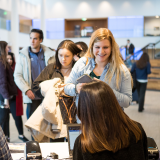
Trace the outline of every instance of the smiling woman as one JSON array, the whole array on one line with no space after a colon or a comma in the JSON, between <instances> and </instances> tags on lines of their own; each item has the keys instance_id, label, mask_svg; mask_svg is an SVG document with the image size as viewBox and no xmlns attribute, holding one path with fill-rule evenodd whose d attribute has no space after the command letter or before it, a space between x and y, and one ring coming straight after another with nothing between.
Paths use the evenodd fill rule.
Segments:
<instances>
[{"instance_id":1,"label":"smiling woman","mask_svg":"<svg viewBox=\"0 0 160 160\"><path fill-rule=\"evenodd\" d=\"M77 79L84 74L87 74L106 83L112 88L115 95L121 107L124 108L128 107L132 99L132 98L131 75L127 68L124 64L120 56L119 57L120 53L119 48L110 30L109 30L105 28L101 28L97 30L92 34L88 50L85 56L78 61L73 68L71 73L66 83L70 83L69 84L65 86L65 93L71 96L73 96L77 95L77 105L78 103L78 94L85 83L81 83L77 84Z\"/></svg>"}]
</instances>

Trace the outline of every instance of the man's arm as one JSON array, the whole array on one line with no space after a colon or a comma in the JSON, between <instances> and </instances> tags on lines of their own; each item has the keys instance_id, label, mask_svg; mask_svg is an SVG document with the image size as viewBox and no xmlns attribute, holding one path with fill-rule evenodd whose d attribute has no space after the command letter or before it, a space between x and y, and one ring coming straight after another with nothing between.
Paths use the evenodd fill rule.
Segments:
<instances>
[{"instance_id":1,"label":"man's arm","mask_svg":"<svg viewBox=\"0 0 160 160\"><path fill-rule=\"evenodd\" d=\"M31 90L31 88L24 79L23 76L23 65L26 65L24 64L23 64L22 57L23 56L19 55L16 63L14 75L14 79L16 84L20 90L24 93L26 93L26 91Z\"/></svg>"}]
</instances>

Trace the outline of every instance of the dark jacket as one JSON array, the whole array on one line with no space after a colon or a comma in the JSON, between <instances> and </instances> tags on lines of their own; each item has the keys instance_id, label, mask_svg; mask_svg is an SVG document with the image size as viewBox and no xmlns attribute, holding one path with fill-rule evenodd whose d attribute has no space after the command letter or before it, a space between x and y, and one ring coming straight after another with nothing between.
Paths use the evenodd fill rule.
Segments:
<instances>
[{"instance_id":1,"label":"dark jacket","mask_svg":"<svg viewBox=\"0 0 160 160\"><path fill-rule=\"evenodd\" d=\"M131 43L129 47L129 54L133 54L134 52L134 48L135 48L133 44ZM126 55L127 53L127 44L125 48L126 48Z\"/></svg>"},{"instance_id":2,"label":"dark jacket","mask_svg":"<svg viewBox=\"0 0 160 160\"><path fill-rule=\"evenodd\" d=\"M60 70L54 68L54 63L52 63L50 64L44 68L44 69L36 79L33 83L32 86L32 90L38 97L43 98L43 97L40 90L39 84L42 82L46 80L49 80L55 78L60 78L63 82L64 80L64 78L61 72L60 71Z\"/></svg>"},{"instance_id":3,"label":"dark jacket","mask_svg":"<svg viewBox=\"0 0 160 160\"><path fill-rule=\"evenodd\" d=\"M151 73L151 66L149 62L148 62L146 67L142 68L144 69L139 69L136 65L136 63L133 64L131 69L131 73L133 73L135 69L136 73L136 79L143 80L147 80L147 75Z\"/></svg>"},{"instance_id":4,"label":"dark jacket","mask_svg":"<svg viewBox=\"0 0 160 160\"><path fill-rule=\"evenodd\" d=\"M9 96L16 95L17 93L17 88L14 81L13 74L13 69L12 71L11 67L7 68L5 68L4 63L3 65L2 61L0 61L0 93L4 99L8 99L11 97Z\"/></svg>"},{"instance_id":5,"label":"dark jacket","mask_svg":"<svg viewBox=\"0 0 160 160\"><path fill-rule=\"evenodd\" d=\"M81 148L80 135L76 140L74 145L73 156L73 160L148 160L148 155L147 138L145 132L140 124L138 125L141 130L142 134L142 139L140 140L136 143L136 141L135 137L133 133L130 134L130 143L128 147L120 150L115 153L112 152L107 150L100 152L99 152L92 154L88 152L84 153L82 152Z\"/></svg>"}]
</instances>

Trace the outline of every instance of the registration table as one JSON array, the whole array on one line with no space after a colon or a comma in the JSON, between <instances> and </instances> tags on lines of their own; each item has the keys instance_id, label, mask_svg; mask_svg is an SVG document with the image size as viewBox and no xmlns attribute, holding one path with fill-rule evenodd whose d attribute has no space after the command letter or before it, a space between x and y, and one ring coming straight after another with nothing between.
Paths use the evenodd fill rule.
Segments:
<instances>
[{"instance_id":1,"label":"registration table","mask_svg":"<svg viewBox=\"0 0 160 160\"><path fill-rule=\"evenodd\" d=\"M58 154L60 160L61 159L68 159L69 157L68 142L59 142L57 143L39 143L41 149L42 155L43 158L46 159L46 157L50 155L51 152L53 152L57 154ZM24 157L24 149L25 143L8 143L9 147L11 151L11 153L13 160L18 160L22 157ZM12 153L13 151L16 152L16 150L21 152L23 152L23 153ZM21 159L23 160L23 158Z\"/></svg>"}]
</instances>

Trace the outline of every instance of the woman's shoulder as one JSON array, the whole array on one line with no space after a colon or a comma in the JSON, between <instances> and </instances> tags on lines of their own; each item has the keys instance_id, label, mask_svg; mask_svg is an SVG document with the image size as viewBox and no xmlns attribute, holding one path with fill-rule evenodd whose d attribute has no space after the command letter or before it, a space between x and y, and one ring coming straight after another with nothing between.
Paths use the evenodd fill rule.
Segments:
<instances>
[{"instance_id":1,"label":"woman's shoulder","mask_svg":"<svg viewBox=\"0 0 160 160\"><path fill-rule=\"evenodd\" d=\"M55 71L55 65L56 64L52 63L48 65L47 65L44 70L48 72L49 73L51 73Z\"/></svg>"},{"instance_id":2,"label":"woman's shoulder","mask_svg":"<svg viewBox=\"0 0 160 160\"><path fill-rule=\"evenodd\" d=\"M47 74L51 75L55 72L55 68L54 65L56 64L52 63L48 65L44 68L43 73L43 74ZM42 73L42 72L41 71L41 73Z\"/></svg>"},{"instance_id":3,"label":"woman's shoulder","mask_svg":"<svg viewBox=\"0 0 160 160\"><path fill-rule=\"evenodd\" d=\"M81 134L76 138L75 142L75 146L81 146Z\"/></svg>"},{"instance_id":4,"label":"woman's shoulder","mask_svg":"<svg viewBox=\"0 0 160 160\"><path fill-rule=\"evenodd\" d=\"M75 63L84 64L87 62L87 58L85 57L83 57L79 59L79 60Z\"/></svg>"},{"instance_id":5,"label":"woman's shoulder","mask_svg":"<svg viewBox=\"0 0 160 160\"><path fill-rule=\"evenodd\" d=\"M144 131L145 132L142 125L138 122L136 121L134 121L141 131L143 135Z\"/></svg>"},{"instance_id":6,"label":"woman's shoulder","mask_svg":"<svg viewBox=\"0 0 160 160\"><path fill-rule=\"evenodd\" d=\"M1 59L0 61L0 69L5 69L5 65L3 63Z\"/></svg>"},{"instance_id":7,"label":"woman's shoulder","mask_svg":"<svg viewBox=\"0 0 160 160\"><path fill-rule=\"evenodd\" d=\"M128 68L127 68L125 64L121 64L120 70L122 74L123 73L130 74L130 72Z\"/></svg>"},{"instance_id":8,"label":"woman's shoulder","mask_svg":"<svg viewBox=\"0 0 160 160\"><path fill-rule=\"evenodd\" d=\"M147 62L147 66L151 66L150 62Z\"/></svg>"},{"instance_id":9,"label":"woman's shoulder","mask_svg":"<svg viewBox=\"0 0 160 160\"><path fill-rule=\"evenodd\" d=\"M86 65L87 59L86 57L83 57L81 58L75 63L74 68L80 68Z\"/></svg>"}]
</instances>

